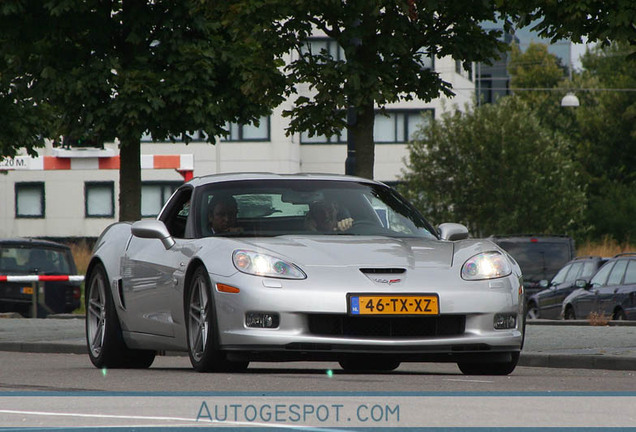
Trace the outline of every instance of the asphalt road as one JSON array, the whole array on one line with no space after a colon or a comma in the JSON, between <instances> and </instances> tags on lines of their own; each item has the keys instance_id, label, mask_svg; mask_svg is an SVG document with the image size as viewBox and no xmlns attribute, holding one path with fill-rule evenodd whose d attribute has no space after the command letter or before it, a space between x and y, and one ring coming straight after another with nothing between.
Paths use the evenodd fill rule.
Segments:
<instances>
[{"instance_id":1,"label":"asphalt road","mask_svg":"<svg viewBox=\"0 0 636 432\"><path fill-rule=\"evenodd\" d=\"M15 427L118 427L258 426L270 431L273 425L288 427L311 426L326 430L340 430L344 427L502 427L632 427L636 422L636 413L633 408L636 397L636 372L613 370L519 367L509 376L470 377L462 375L454 364L406 363L392 373L368 374L349 374L339 369L336 363L253 363L246 372L229 374L202 374L193 371L186 356L160 356L149 370L99 370L91 365L87 355L71 354L0 352L0 429Z\"/></svg>"}]
</instances>

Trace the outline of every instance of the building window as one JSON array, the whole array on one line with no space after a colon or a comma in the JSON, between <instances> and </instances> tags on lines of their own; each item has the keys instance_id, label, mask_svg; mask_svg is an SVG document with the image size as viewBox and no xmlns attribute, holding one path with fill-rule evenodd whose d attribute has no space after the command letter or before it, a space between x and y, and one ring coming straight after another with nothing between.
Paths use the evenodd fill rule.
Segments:
<instances>
[{"instance_id":1,"label":"building window","mask_svg":"<svg viewBox=\"0 0 636 432\"><path fill-rule=\"evenodd\" d=\"M320 135L309 136L308 132L301 132L301 144L345 144L347 141L347 130L346 128L339 134L330 136Z\"/></svg>"},{"instance_id":2,"label":"building window","mask_svg":"<svg viewBox=\"0 0 636 432\"><path fill-rule=\"evenodd\" d=\"M141 213L142 217L156 217L160 212L167 200L172 194L182 183L180 182L142 182L141 191Z\"/></svg>"},{"instance_id":3,"label":"building window","mask_svg":"<svg viewBox=\"0 0 636 432\"><path fill-rule=\"evenodd\" d=\"M85 182L85 218L110 218L114 217L114 182Z\"/></svg>"},{"instance_id":4,"label":"building window","mask_svg":"<svg viewBox=\"0 0 636 432\"><path fill-rule=\"evenodd\" d=\"M413 139L413 135L422 127L428 125L434 117L434 109L425 109L423 110L387 110L383 113L377 112L375 116L374 129L374 141L381 144L392 143L406 143ZM325 135L309 137L305 131L301 135L301 144L345 144L347 141L347 132L345 128L341 134L327 137Z\"/></svg>"},{"instance_id":5,"label":"building window","mask_svg":"<svg viewBox=\"0 0 636 432\"><path fill-rule=\"evenodd\" d=\"M228 133L219 137L219 141L270 141L270 116L261 116L258 125L254 123L244 124L226 122L224 128ZM207 134L200 129L199 131L189 132L173 139L177 142L184 142L188 141L197 142L205 142L208 138ZM152 135L146 131L141 135L141 142L153 142ZM188 139L186 141L186 135Z\"/></svg>"},{"instance_id":6,"label":"building window","mask_svg":"<svg viewBox=\"0 0 636 432\"><path fill-rule=\"evenodd\" d=\"M468 63L467 68L464 67L462 62L459 60L455 60L455 72L471 81L473 81L473 64L472 62Z\"/></svg>"},{"instance_id":7,"label":"building window","mask_svg":"<svg viewBox=\"0 0 636 432\"><path fill-rule=\"evenodd\" d=\"M301 46L300 52L302 56L308 55L317 56L325 56L329 57L334 61L346 61L344 50L336 41L330 38L312 38L307 40ZM319 59L317 61L318 64L325 63Z\"/></svg>"},{"instance_id":8,"label":"building window","mask_svg":"<svg viewBox=\"0 0 636 432\"><path fill-rule=\"evenodd\" d=\"M15 184L15 218L45 218L45 191L43 182L24 182Z\"/></svg>"},{"instance_id":9,"label":"building window","mask_svg":"<svg viewBox=\"0 0 636 432\"><path fill-rule=\"evenodd\" d=\"M386 115L381 113L377 113L375 118L374 135L374 141L377 143L405 143L411 141L414 135L420 128L428 125L433 117L433 109L425 110L387 110Z\"/></svg>"},{"instance_id":10,"label":"building window","mask_svg":"<svg viewBox=\"0 0 636 432\"><path fill-rule=\"evenodd\" d=\"M422 69L427 69L433 71L434 69L434 57L430 55L430 53L425 49L421 49L415 54L418 58L418 63L421 65Z\"/></svg>"},{"instance_id":11,"label":"building window","mask_svg":"<svg viewBox=\"0 0 636 432\"><path fill-rule=\"evenodd\" d=\"M270 141L270 116L262 116L257 126L255 123L244 124L230 123L226 123L225 128L228 133L224 136L220 136L220 141Z\"/></svg>"}]
</instances>

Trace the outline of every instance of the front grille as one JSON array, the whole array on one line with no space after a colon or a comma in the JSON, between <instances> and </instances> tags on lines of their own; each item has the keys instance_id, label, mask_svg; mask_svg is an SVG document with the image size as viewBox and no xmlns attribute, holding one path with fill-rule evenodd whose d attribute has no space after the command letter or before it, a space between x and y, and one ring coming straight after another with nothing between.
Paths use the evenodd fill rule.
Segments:
<instances>
[{"instance_id":1,"label":"front grille","mask_svg":"<svg viewBox=\"0 0 636 432\"><path fill-rule=\"evenodd\" d=\"M310 334L324 336L348 336L377 338L382 337L394 337L401 338L447 336L454 336L463 334L465 329L465 315L449 315L430 317L354 317L346 315L326 314L310 314L308 317Z\"/></svg>"}]
</instances>

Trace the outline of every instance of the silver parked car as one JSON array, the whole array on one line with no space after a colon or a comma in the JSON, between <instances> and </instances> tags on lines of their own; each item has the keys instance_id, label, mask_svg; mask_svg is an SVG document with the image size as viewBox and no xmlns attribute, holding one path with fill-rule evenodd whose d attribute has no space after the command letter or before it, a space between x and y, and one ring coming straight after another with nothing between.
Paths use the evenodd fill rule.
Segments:
<instances>
[{"instance_id":1,"label":"silver parked car","mask_svg":"<svg viewBox=\"0 0 636 432\"><path fill-rule=\"evenodd\" d=\"M87 340L90 359L96 367L150 367L157 352L167 350L188 352L193 368L199 371L242 370L252 361L335 360L346 370L393 370L403 361L454 361L465 374L509 374L515 369L523 343L525 322L521 271L513 258L488 240L470 240L465 226L447 223L435 229L407 201L387 185L360 178L330 175L233 174L196 178L180 187L167 202L157 219L113 224L98 238L86 277Z\"/></svg>"}]
</instances>

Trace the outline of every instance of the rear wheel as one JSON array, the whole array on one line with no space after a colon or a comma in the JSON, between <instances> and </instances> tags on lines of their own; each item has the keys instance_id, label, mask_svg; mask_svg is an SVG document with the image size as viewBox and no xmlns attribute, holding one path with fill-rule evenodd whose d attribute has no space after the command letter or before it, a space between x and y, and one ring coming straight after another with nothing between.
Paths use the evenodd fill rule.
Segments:
<instances>
[{"instance_id":1,"label":"rear wheel","mask_svg":"<svg viewBox=\"0 0 636 432\"><path fill-rule=\"evenodd\" d=\"M399 361L389 358L374 358L373 355L348 355L338 362L344 371L353 372L389 371L397 369L400 365Z\"/></svg>"},{"instance_id":2,"label":"rear wheel","mask_svg":"<svg viewBox=\"0 0 636 432\"><path fill-rule=\"evenodd\" d=\"M106 271L102 265L98 263L90 273L86 286L85 300L86 304L86 333L89 356L92 363L99 368L148 368L153 363L156 352L149 350L132 350L127 347L123 339L121 328L112 297L108 285Z\"/></svg>"},{"instance_id":3,"label":"rear wheel","mask_svg":"<svg viewBox=\"0 0 636 432\"><path fill-rule=\"evenodd\" d=\"M225 354L219 348L219 341L216 315L209 277L204 267L200 267L195 270L188 290L186 306L186 324L189 358L194 369L200 372L227 371L238 371L246 369L249 363L245 361L227 361Z\"/></svg>"},{"instance_id":4,"label":"rear wheel","mask_svg":"<svg viewBox=\"0 0 636 432\"><path fill-rule=\"evenodd\" d=\"M614 312L613 316L613 320L626 320L627 318L626 314L624 310L619 308L615 311Z\"/></svg>"},{"instance_id":5,"label":"rear wheel","mask_svg":"<svg viewBox=\"0 0 636 432\"><path fill-rule=\"evenodd\" d=\"M509 354L511 357L509 361L501 362L458 362L457 364L462 373L466 375L507 375L513 372L518 362L520 354L519 352L513 352Z\"/></svg>"},{"instance_id":6,"label":"rear wheel","mask_svg":"<svg viewBox=\"0 0 636 432\"><path fill-rule=\"evenodd\" d=\"M576 318L576 316L573 307L570 305L568 305L565 310L564 315L564 319L567 320L575 320Z\"/></svg>"}]
</instances>

